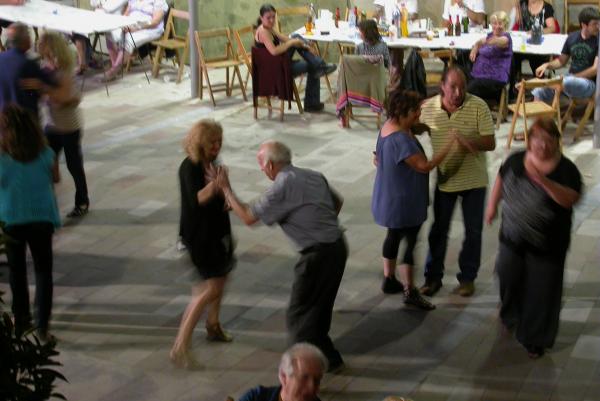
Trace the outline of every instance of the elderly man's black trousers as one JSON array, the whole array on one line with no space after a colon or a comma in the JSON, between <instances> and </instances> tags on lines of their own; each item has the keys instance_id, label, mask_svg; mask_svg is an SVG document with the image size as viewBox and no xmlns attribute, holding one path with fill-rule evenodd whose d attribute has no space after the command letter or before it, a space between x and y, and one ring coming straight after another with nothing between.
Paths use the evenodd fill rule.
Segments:
<instances>
[{"instance_id":1,"label":"elderly man's black trousers","mask_svg":"<svg viewBox=\"0 0 600 401\"><path fill-rule=\"evenodd\" d=\"M289 307L287 313L287 325L289 333L289 339L291 343L308 342L316 346L322 351L329 361L330 366L339 366L342 362L341 355L335 348L328 334L331 324L333 307L344 271L348 252L347 245L343 234L338 240L332 243L316 245L302 251L301 256L295 267L295 279L292 289Z\"/></svg>"}]
</instances>

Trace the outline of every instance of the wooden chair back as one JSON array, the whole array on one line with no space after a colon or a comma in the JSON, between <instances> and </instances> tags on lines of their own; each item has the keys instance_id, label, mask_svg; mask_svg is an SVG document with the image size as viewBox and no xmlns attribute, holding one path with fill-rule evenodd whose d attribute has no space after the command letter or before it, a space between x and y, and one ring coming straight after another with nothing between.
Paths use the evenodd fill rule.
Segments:
<instances>
[{"instance_id":1,"label":"wooden chair back","mask_svg":"<svg viewBox=\"0 0 600 401\"><path fill-rule=\"evenodd\" d=\"M278 31L282 33L282 16L284 21L287 18L294 17L298 17L302 16L306 17L310 11L308 5L303 6L289 7L285 7L277 9L276 14L275 25Z\"/></svg>"},{"instance_id":2,"label":"wooden chair back","mask_svg":"<svg viewBox=\"0 0 600 401\"><path fill-rule=\"evenodd\" d=\"M231 38L231 34L229 28L216 28L218 29L213 29L201 31L195 31L195 40L200 64L210 68L218 65L218 62L230 60L238 60L236 54L234 53ZM216 41L224 42L224 50L222 54L217 56L207 57L204 44L209 41Z\"/></svg>"},{"instance_id":3,"label":"wooden chair back","mask_svg":"<svg viewBox=\"0 0 600 401\"><path fill-rule=\"evenodd\" d=\"M434 60L445 60L446 64L445 68L450 68L454 66L454 52L450 49L442 49L438 50L424 49L419 51L419 54L423 60L429 59ZM443 72L441 73L433 71L427 71L426 81L427 85L435 85L440 83L442 76Z\"/></svg>"},{"instance_id":4,"label":"wooden chair back","mask_svg":"<svg viewBox=\"0 0 600 401\"><path fill-rule=\"evenodd\" d=\"M239 81L239 85L234 87L241 89L245 101L247 101L244 84L242 80L239 68L243 63L238 57L237 53L234 52L231 37L231 33L229 28L214 29L194 32L195 44L198 51L200 76L199 83L199 93L201 100L203 95L203 81L205 78L213 106L216 106L213 93L217 91L225 91L227 96L231 96L234 85L235 76ZM218 56L207 57L204 46L209 41L224 43L224 52ZM208 73L209 69L226 69L226 82L223 84L212 85ZM233 75L230 80L230 68L233 69Z\"/></svg>"},{"instance_id":5,"label":"wooden chair back","mask_svg":"<svg viewBox=\"0 0 600 401\"><path fill-rule=\"evenodd\" d=\"M152 73L154 77L158 76L161 61L164 53L168 50L174 52L178 65L178 74L177 83L181 83L185 61L189 53L189 37L188 33L190 16L188 11L170 8L165 26L165 30L161 39L151 42L157 47L153 63L153 69ZM186 24L185 34L178 34L175 28L175 21L181 21ZM180 54L179 50L183 50L183 54Z\"/></svg>"},{"instance_id":6,"label":"wooden chair back","mask_svg":"<svg viewBox=\"0 0 600 401\"><path fill-rule=\"evenodd\" d=\"M248 25L238 29L234 30L234 36L236 43L237 56L243 62L251 73L251 52L245 49L250 49L254 41L254 36L255 30L252 25ZM244 43L245 41L251 45L247 47ZM250 41L247 39L250 38Z\"/></svg>"},{"instance_id":7,"label":"wooden chair back","mask_svg":"<svg viewBox=\"0 0 600 401\"><path fill-rule=\"evenodd\" d=\"M381 129L382 116L382 112L373 111L373 114L359 113L361 114L354 113L354 109L356 108L373 110L372 105L361 105L353 104L350 100L350 96L347 96L348 102L341 116L342 120L342 124L344 128L350 128L350 120L375 120L378 129ZM340 68L338 72L338 87L337 91L338 95L338 99L337 104L343 104L345 94L341 93L341 87L340 80L351 81L356 77L346 71L352 70L345 67L347 62L353 62L353 58L361 58L361 56L349 55L340 54ZM389 73L382 61L376 65L374 65L372 73L377 75L379 78L378 82L385 87L389 79ZM385 99L376 99L382 104L385 102Z\"/></svg>"},{"instance_id":8,"label":"wooden chair back","mask_svg":"<svg viewBox=\"0 0 600 401\"><path fill-rule=\"evenodd\" d=\"M562 129L560 109L560 96L562 89L563 77L559 76L551 79L542 79L536 78L529 80L522 80L518 85L518 93L516 103L507 106L513 113L512 121L507 140L507 148L510 148L513 139L516 122L519 116L523 116L525 142L527 143L528 139L527 117L550 116L556 118L559 129L562 134ZM551 104L549 105L543 101L535 100L528 102L526 100L526 92L538 88L547 88L554 89L554 96Z\"/></svg>"}]
</instances>

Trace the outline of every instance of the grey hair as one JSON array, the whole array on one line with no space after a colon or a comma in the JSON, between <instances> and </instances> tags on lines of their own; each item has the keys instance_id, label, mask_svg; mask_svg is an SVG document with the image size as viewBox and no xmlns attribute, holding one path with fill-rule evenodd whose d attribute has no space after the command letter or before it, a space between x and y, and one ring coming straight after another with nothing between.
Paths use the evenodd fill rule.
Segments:
<instances>
[{"instance_id":1,"label":"grey hair","mask_svg":"<svg viewBox=\"0 0 600 401\"><path fill-rule=\"evenodd\" d=\"M263 150L264 162L270 161L276 164L281 164L286 165L291 164L292 158L291 151L289 147L282 143L274 140L268 140L263 142L261 146Z\"/></svg>"},{"instance_id":2,"label":"grey hair","mask_svg":"<svg viewBox=\"0 0 600 401\"><path fill-rule=\"evenodd\" d=\"M290 347L282 356L279 367L279 374L288 377L292 376L298 360L302 358L313 358L319 361L321 365L323 374L328 368L328 361L320 349L313 345L305 342L298 343Z\"/></svg>"},{"instance_id":3,"label":"grey hair","mask_svg":"<svg viewBox=\"0 0 600 401\"><path fill-rule=\"evenodd\" d=\"M7 47L20 49L26 45L30 39L29 29L27 25L17 22L15 22L8 27L7 32Z\"/></svg>"}]
</instances>

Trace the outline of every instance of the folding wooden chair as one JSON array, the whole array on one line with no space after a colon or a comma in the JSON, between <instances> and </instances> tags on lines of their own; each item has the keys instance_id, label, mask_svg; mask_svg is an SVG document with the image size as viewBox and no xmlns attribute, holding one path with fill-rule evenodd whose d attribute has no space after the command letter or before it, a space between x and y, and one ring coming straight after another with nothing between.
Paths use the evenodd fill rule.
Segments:
<instances>
[{"instance_id":1,"label":"folding wooden chair","mask_svg":"<svg viewBox=\"0 0 600 401\"><path fill-rule=\"evenodd\" d=\"M244 42L245 38L249 43L253 44L254 40L254 35L255 31L253 26L250 25L234 30L234 35L236 42L236 46L238 58L243 61L247 68L247 73L244 85L246 89L247 88L249 77L251 76L252 70L251 52L247 51ZM246 36L250 36L250 41L247 40ZM249 48L253 47L251 45Z\"/></svg>"},{"instance_id":2,"label":"folding wooden chair","mask_svg":"<svg viewBox=\"0 0 600 401\"><path fill-rule=\"evenodd\" d=\"M340 57L340 67L338 77L338 100L336 108L339 113L342 106L344 107L342 116L344 127L349 128L350 119L357 120L366 119L370 120L375 119L378 130L381 126L381 117L385 100L386 89L389 76L388 71L385 67L383 61L374 65L366 62L362 56L348 55ZM372 81L367 94L351 92L348 86L357 79L357 74L364 76L376 76L377 80ZM369 109L374 113L368 113L354 114L354 108ZM379 93L381 97L371 98L370 93Z\"/></svg>"},{"instance_id":3,"label":"folding wooden chair","mask_svg":"<svg viewBox=\"0 0 600 401\"><path fill-rule=\"evenodd\" d=\"M237 88L241 89L244 100L247 101L247 97L241 76L239 66L244 64L233 51L230 32L228 28L215 29L202 31L194 31L195 43L198 51L199 61L199 89L200 99L202 99L204 86L203 80L206 80L207 87L214 107L216 106L213 93L219 91L225 91L227 96L230 97L233 89ZM222 55L215 57L207 58L204 49L203 43L210 40L220 40L225 42L225 49ZM214 69L226 69L226 82L213 85L211 84L208 71ZM234 82L237 75L239 86L234 86ZM230 80L230 69L233 69L233 75Z\"/></svg>"},{"instance_id":4,"label":"folding wooden chair","mask_svg":"<svg viewBox=\"0 0 600 401\"><path fill-rule=\"evenodd\" d=\"M447 60L447 66L444 68L449 68L453 67L454 63L454 52L450 49L442 49L436 50L424 49L419 51L419 55L424 59L438 59ZM441 83L441 78L443 73L427 71L426 81L427 85L435 85Z\"/></svg>"},{"instance_id":5,"label":"folding wooden chair","mask_svg":"<svg viewBox=\"0 0 600 401\"><path fill-rule=\"evenodd\" d=\"M251 52L252 66L254 119L258 119L258 107L264 107L259 104L259 98L262 97L266 98L266 103L270 116L273 110L270 97L276 97L280 99L280 122L284 119L285 102L287 101L290 109L291 107L291 101L294 100L298 108L299 113L303 114L303 109L298 90L291 72L291 61L287 54L283 54L275 56L271 55L266 48L262 48L252 47Z\"/></svg>"},{"instance_id":6,"label":"folding wooden chair","mask_svg":"<svg viewBox=\"0 0 600 401\"><path fill-rule=\"evenodd\" d=\"M564 131L565 126L569 119L571 119L573 109L578 105L582 105L585 104L586 106L584 113L579 123L574 136L574 141L577 141L581 135L590 117L594 111L595 107L595 96L591 96L593 97L579 99L575 98L571 98L569 105L565 113L562 118L562 130Z\"/></svg>"},{"instance_id":7,"label":"folding wooden chair","mask_svg":"<svg viewBox=\"0 0 600 401\"><path fill-rule=\"evenodd\" d=\"M494 99L484 99L488 105L488 106L492 112L495 107L496 109L496 116L495 114L496 122L496 130L499 129L500 124L505 121L508 113L508 100L507 96L508 90L506 85L502 88L499 101L497 101Z\"/></svg>"},{"instance_id":8,"label":"folding wooden chair","mask_svg":"<svg viewBox=\"0 0 600 401\"><path fill-rule=\"evenodd\" d=\"M152 74L154 78L158 77L161 61L166 50L170 50L174 51L178 66L178 72L177 83L180 83L182 78L186 58L188 57L189 51L189 36L187 33L187 28L184 35L178 35L175 30L175 19L183 21L186 21L189 26L189 13L186 11L174 9L170 9L163 37L159 40L151 42L156 46L155 55L153 61L153 69ZM183 55L179 53L183 49Z\"/></svg>"},{"instance_id":9,"label":"folding wooden chair","mask_svg":"<svg viewBox=\"0 0 600 401\"><path fill-rule=\"evenodd\" d=\"M562 135L562 128L560 110L560 95L562 91L563 76L550 79L540 79L522 80L518 85L519 90L516 103L508 105L508 109L513 112L512 121L507 140L507 148L510 148L513 139L516 122L519 116L523 116L525 141L527 144L528 138L527 117L550 116L557 119L557 124ZM544 87L551 88L555 90L551 106L542 101L535 100L530 102L525 102L525 94L527 90Z\"/></svg>"}]
</instances>

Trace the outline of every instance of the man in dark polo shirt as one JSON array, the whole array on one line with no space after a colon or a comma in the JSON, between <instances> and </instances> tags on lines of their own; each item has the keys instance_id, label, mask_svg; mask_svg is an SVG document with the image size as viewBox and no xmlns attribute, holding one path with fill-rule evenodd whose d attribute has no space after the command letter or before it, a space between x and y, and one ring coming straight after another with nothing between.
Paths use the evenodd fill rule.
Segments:
<instances>
[{"instance_id":1,"label":"man in dark polo shirt","mask_svg":"<svg viewBox=\"0 0 600 401\"><path fill-rule=\"evenodd\" d=\"M239 201L232 190L225 169L220 170L217 181L232 209L246 225L251 225L260 220L267 225L278 223L299 251L301 256L295 267L295 277L287 315L287 324L291 343L308 342L318 347L325 355L329 362L330 371L339 371L343 366L343 361L328 335L331 323L333 306L344 271L348 250L342 230L339 225L337 216L342 206L343 200L339 194L331 188L322 174L311 170L296 167L291 164L291 150L281 142L267 141L260 146L257 158L261 169L269 179L274 180L273 184L253 205L249 206Z\"/></svg>"},{"instance_id":2,"label":"man in dark polo shirt","mask_svg":"<svg viewBox=\"0 0 600 401\"><path fill-rule=\"evenodd\" d=\"M588 98L594 95L596 86L596 74L598 66L598 36L600 24L600 13L597 7L586 7L580 13L578 18L581 29L569 34L559 57L538 67L535 72L538 77L543 77L546 71L558 69L565 66L570 58L571 64L568 74L563 78L563 89L562 93L570 98ZM554 96L554 89L548 88L535 88L533 92L534 97L550 104Z\"/></svg>"},{"instance_id":3,"label":"man in dark polo shirt","mask_svg":"<svg viewBox=\"0 0 600 401\"><path fill-rule=\"evenodd\" d=\"M56 86L50 75L42 71L39 66L35 61L28 58L26 53L31 46L31 39L29 33L28 27L19 23L13 23L7 29L7 44L9 48L7 51L0 53L0 110L8 103L15 103L32 112L35 116L39 117L38 110L38 103L40 96L40 89L27 89L26 84L28 79L35 79L41 81L43 85Z\"/></svg>"}]
</instances>

